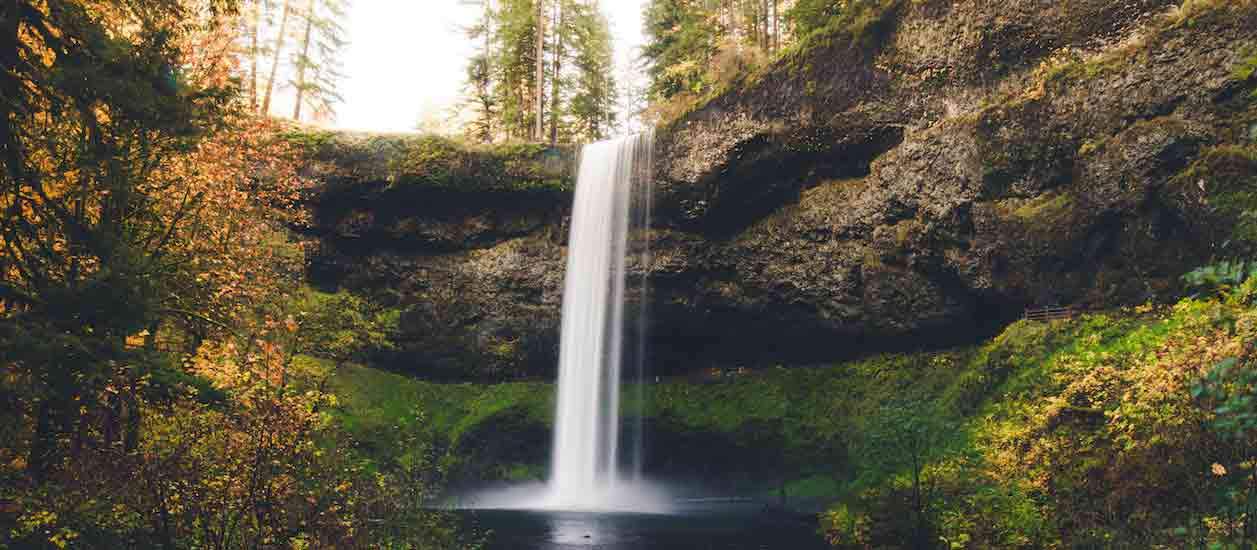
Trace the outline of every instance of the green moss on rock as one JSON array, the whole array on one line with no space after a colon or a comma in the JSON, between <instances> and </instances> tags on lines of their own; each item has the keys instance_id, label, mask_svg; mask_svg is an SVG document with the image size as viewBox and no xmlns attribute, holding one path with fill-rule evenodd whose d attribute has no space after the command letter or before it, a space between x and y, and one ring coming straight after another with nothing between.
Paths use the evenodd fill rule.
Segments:
<instances>
[{"instance_id":1,"label":"green moss on rock","mask_svg":"<svg viewBox=\"0 0 1257 550\"><path fill-rule=\"evenodd\" d=\"M1230 233L1226 239L1236 244L1243 244L1249 247L1257 246L1257 222L1251 213L1257 212L1257 145L1226 145L1208 148L1182 172L1174 178L1174 183L1189 193L1197 195L1216 212L1230 220L1223 227L1229 227Z\"/></svg>"},{"instance_id":2,"label":"green moss on rock","mask_svg":"<svg viewBox=\"0 0 1257 550\"><path fill-rule=\"evenodd\" d=\"M468 191L512 191L549 190L569 192L574 188L574 150L569 147L551 148L544 144L514 143L487 145L470 143L439 135L373 134L294 128L281 136L302 150L307 157L319 163L322 169L317 171L325 178L336 177L366 181L385 181L394 186L420 186Z\"/></svg>"},{"instance_id":3,"label":"green moss on rock","mask_svg":"<svg viewBox=\"0 0 1257 550\"><path fill-rule=\"evenodd\" d=\"M1068 219L1075 204L1074 198L1066 192L1059 192L1053 191L1031 199L1011 199L1002 202L1002 206L1009 210L1009 215L1013 218L1024 224L1032 225L1039 229L1048 230L1060 224Z\"/></svg>"}]
</instances>

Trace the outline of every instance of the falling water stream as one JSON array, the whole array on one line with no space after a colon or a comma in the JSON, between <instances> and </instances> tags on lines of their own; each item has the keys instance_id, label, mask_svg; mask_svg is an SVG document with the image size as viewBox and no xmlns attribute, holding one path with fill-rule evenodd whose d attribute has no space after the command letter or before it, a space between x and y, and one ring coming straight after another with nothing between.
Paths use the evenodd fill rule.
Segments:
<instances>
[{"instance_id":1,"label":"falling water stream","mask_svg":"<svg viewBox=\"0 0 1257 550\"><path fill-rule=\"evenodd\" d=\"M640 413L625 422L621 415L623 387L630 388L632 399L641 404L646 325L647 275L650 253L643 231L650 226L653 132L648 132L587 145L582 150L572 213L562 309L559 373L551 468L548 482L543 488L522 486L473 494L462 506L478 508L666 513L672 505L666 492L642 479L643 443ZM625 378L637 383L622 386Z\"/></svg>"},{"instance_id":2,"label":"falling water stream","mask_svg":"<svg viewBox=\"0 0 1257 550\"><path fill-rule=\"evenodd\" d=\"M621 382L626 375L634 376L640 388L644 315L638 309L638 330L626 331L625 302L631 293L638 293L638 303L645 304L646 278L630 281L627 264L632 256L642 265L649 261L649 250L643 240L631 247L630 237L649 225L652 135L648 132L619 139L587 145L582 152L573 212L563 301L558 393L551 478L545 506L566 509L618 509L632 504L641 475L641 447L640 426L630 434L621 433ZM626 345L626 332L635 336L636 345ZM626 450L620 447L625 440L632 446ZM626 354L633 360L626 366ZM620 465L629 462L628 471Z\"/></svg>"},{"instance_id":3,"label":"falling water stream","mask_svg":"<svg viewBox=\"0 0 1257 550\"><path fill-rule=\"evenodd\" d=\"M648 294L647 267L652 262L645 230L650 224L653 134L647 133L586 146L582 152L572 217L562 311L560 363L551 469L548 482L493 489L466 496L459 505L470 524L493 534L487 541L488 550L565 550L580 548L675 550L697 548L744 550L779 548L802 550L827 547L810 526L779 515L765 514L760 503L745 498L724 503L692 498L678 500L672 492L643 478L643 430L640 412L622 415L622 398L642 404Z\"/></svg>"}]
</instances>

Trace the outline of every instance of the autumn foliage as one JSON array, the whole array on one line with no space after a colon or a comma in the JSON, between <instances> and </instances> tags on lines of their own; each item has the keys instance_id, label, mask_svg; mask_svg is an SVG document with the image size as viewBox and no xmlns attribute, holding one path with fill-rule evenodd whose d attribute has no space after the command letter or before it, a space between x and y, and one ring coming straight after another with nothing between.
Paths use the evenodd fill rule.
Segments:
<instances>
[{"instance_id":1,"label":"autumn foliage","mask_svg":"<svg viewBox=\"0 0 1257 550\"><path fill-rule=\"evenodd\" d=\"M6 169L0 175L0 427L0 546L109 548L418 547L450 536L440 517L420 508L428 489L415 472L379 466L355 450L356 445L326 413L336 403L308 373L294 375L290 368L298 348L342 327L304 326L303 302L288 298L304 266L304 251L292 231L306 222L299 200L307 183L274 122L251 115L238 89L238 6L229 0L73 1L17 0L0 4L0 149Z\"/></svg>"},{"instance_id":2,"label":"autumn foliage","mask_svg":"<svg viewBox=\"0 0 1257 550\"><path fill-rule=\"evenodd\" d=\"M883 548L928 532L923 548L1251 548L1257 541L1257 462L1253 461L1257 434L1253 341L1257 334L1257 283L1250 282L1219 295L1186 299L1171 307L1146 306L1051 323L1020 322L972 356L970 369L932 403L938 407L920 419L908 414L890 415L898 435L927 421L942 426L932 415L955 420L955 424L933 429L933 441L918 468L905 467L884 471L846 503L834 507L821 518L830 542L841 548Z\"/></svg>"}]
</instances>

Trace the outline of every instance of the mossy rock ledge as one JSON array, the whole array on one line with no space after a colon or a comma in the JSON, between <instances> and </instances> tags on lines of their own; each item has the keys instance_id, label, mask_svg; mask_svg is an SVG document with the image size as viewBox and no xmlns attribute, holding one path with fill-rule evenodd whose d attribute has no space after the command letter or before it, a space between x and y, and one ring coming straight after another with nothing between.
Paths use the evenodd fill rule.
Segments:
<instances>
[{"instance_id":1,"label":"mossy rock ledge","mask_svg":"<svg viewBox=\"0 0 1257 550\"><path fill-rule=\"evenodd\" d=\"M654 261L630 269L652 275L649 332L655 372L678 372L714 364L816 361L913 344L972 342L989 335L1031 305L1068 304L1098 308L1168 299L1178 293L1180 275L1205 261L1232 219L1210 206L1209 189L1178 177L1211 149L1249 144L1257 79L1238 70L1257 45L1257 8L1250 2L1192 2L1190 11L1170 0L980 1L885 0L806 39L766 67L658 129L656 151L656 218L649 235ZM310 145L319 164L332 165L316 207L316 229L324 246L310 273L317 284L355 289L405 309L400 350L388 361L399 369L429 377L550 377L555 368L572 181L540 173L544 146L469 148L431 138L327 137Z\"/></svg>"}]
</instances>

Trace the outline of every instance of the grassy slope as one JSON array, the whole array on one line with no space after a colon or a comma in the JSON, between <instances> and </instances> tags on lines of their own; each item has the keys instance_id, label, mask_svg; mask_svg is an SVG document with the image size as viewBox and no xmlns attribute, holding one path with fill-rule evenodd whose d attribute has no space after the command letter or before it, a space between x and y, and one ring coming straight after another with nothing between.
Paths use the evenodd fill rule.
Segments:
<instances>
[{"instance_id":1,"label":"grassy slope","mask_svg":"<svg viewBox=\"0 0 1257 550\"><path fill-rule=\"evenodd\" d=\"M739 437L747 424L759 422L780 428L786 451L807 456L820 447L836 445L858 447L867 426L877 423L880 409L886 404L912 402L955 421L971 416L988 395L1040 383L1044 358L1077 347L1080 334L1093 334L1099 325L1127 328L1145 325L1139 320L1114 321L1107 317L1093 317L1085 321L1053 325L1019 323L985 346L938 353L881 355L847 363L807 368L773 368L741 374L728 374L715 381L671 380L646 386L646 416L689 430ZM553 386L545 383L513 383L494 385L428 383L368 368L349 366L333 379L332 388L340 397L342 421L365 441L385 436L402 422L421 422L455 448L463 435L506 410L519 410L530 421L547 426L552 423ZM832 464L796 464L800 480L814 480L817 472L833 473ZM625 406L630 414L640 406L632 398L636 388L626 390ZM868 469L856 459L848 478Z\"/></svg>"},{"instance_id":2,"label":"grassy slope","mask_svg":"<svg viewBox=\"0 0 1257 550\"><path fill-rule=\"evenodd\" d=\"M838 504L823 519L835 541L876 539L877 525L890 521L893 537L895 507L906 490L911 471L902 464L879 459L899 449L895 440L877 436L909 407L932 421L926 475L940 504L931 512L940 532L950 537L1014 547L1059 540L1063 530L1076 540L1134 535L1092 523L1079 527L1086 506L1116 505L1104 499L1130 498L1162 528L1182 518L1139 494L1153 494L1151 475L1169 487L1193 481L1195 474L1173 463L1211 441L1192 426L1177 426L1175 418L1191 416L1186 384L1210 367L1218 354L1234 349L1235 320L1253 317L1250 307L1237 302L1187 300L1173 308L1127 310L1050 324L1019 322L983 346L938 353L880 356L829 366L765 369L705 382L671 380L646 387L646 415L682 431L737 439L758 437L747 426L768 426L785 457L791 496L820 496ZM342 420L363 443L386 451L392 433L419 424L447 443L440 461L447 469L469 461L459 439L509 417L490 438L525 425L548 431L553 407L553 387L544 383L485 385L427 383L361 367L347 367L333 381ZM537 478L544 465L508 463L491 473L504 479ZM1168 461L1162 468L1130 465ZM626 408L640 406L629 398Z\"/></svg>"},{"instance_id":3,"label":"grassy slope","mask_svg":"<svg viewBox=\"0 0 1257 550\"><path fill-rule=\"evenodd\" d=\"M817 368L773 368L706 382L675 380L646 386L646 417L663 419L683 429L739 437L741 428L756 421L782 428L786 449L803 452L859 432L860 412L895 396L913 395L923 400L949 392L960 374L968 371L972 350L954 352L919 356L887 355L856 362ZM339 396L342 422L365 443L384 438L401 423L422 422L454 448L464 434L505 411L521 411L530 420L549 427L554 406L553 385L542 383L514 383L491 385L428 383L368 368L348 366L332 379L331 389ZM625 407L630 412L638 408L632 387L627 389ZM830 470L825 464L800 464L800 470Z\"/></svg>"}]
</instances>

